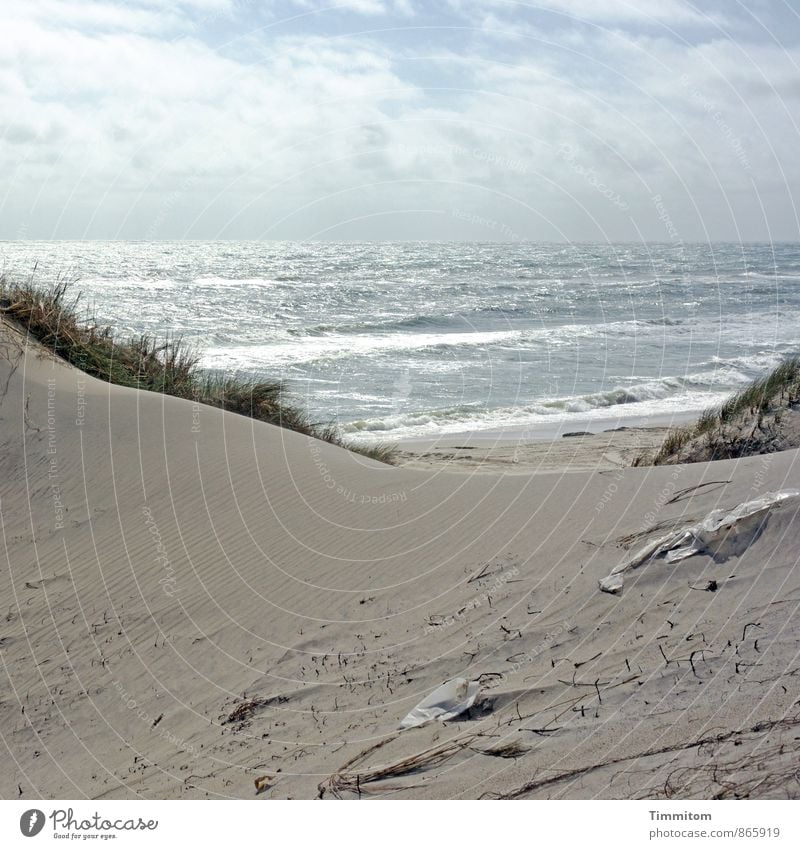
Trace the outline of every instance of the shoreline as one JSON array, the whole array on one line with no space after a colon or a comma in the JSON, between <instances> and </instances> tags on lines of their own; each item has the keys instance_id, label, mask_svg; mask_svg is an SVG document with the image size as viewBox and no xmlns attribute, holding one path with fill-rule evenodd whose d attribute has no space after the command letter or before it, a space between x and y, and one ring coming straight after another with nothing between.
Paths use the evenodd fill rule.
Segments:
<instances>
[{"instance_id":1,"label":"shoreline","mask_svg":"<svg viewBox=\"0 0 800 849\"><path fill-rule=\"evenodd\" d=\"M582 415L575 414L568 419L555 415L524 425L507 425L479 428L446 429L433 433L393 437L390 432L364 430L346 431L348 437L362 439L368 436L369 441L386 441L399 444L433 443L442 439L468 438L476 440L509 441L551 440L560 437L565 433L577 431L588 431L596 434L626 427L675 427L697 419L706 408L699 406L680 411L632 414L628 411L600 416ZM347 427L352 421L339 422L341 427Z\"/></svg>"},{"instance_id":2,"label":"shoreline","mask_svg":"<svg viewBox=\"0 0 800 849\"><path fill-rule=\"evenodd\" d=\"M441 437L437 440L404 442L398 444L395 454L395 463L402 467L429 471L507 473L527 475L557 472L596 472L630 467L637 456L646 452L657 451L672 427L652 426L646 427L622 426L596 433L577 433L556 438L517 439L499 438L495 439L477 438L468 434L462 437Z\"/></svg>"},{"instance_id":3,"label":"shoreline","mask_svg":"<svg viewBox=\"0 0 800 849\"><path fill-rule=\"evenodd\" d=\"M643 453L657 451L668 433L675 427L697 420L698 410L680 415L663 415L612 417L552 422L525 428L507 428L491 431L472 431L444 434L428 438L421 437L398 441L395 454L397 465L428 471L438 470L452 472L501 472L519 474L604 471L631 466L635 458Z\"/></svg>"}]
</instances>

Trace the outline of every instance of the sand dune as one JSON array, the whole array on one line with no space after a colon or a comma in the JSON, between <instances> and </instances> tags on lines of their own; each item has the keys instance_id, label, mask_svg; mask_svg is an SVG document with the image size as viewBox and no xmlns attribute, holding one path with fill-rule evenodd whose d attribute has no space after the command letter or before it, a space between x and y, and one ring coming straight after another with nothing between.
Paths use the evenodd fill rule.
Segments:
<instances>
[{"instance_id":1,"label":"sand dune","mask_svg":"<svg viewBox=\"0 0 800 849\"><path fill-rule=\"evenodd\" d=\"M40 353L6 325L0 329L0 511L2 542L0 653L2 661L0 796L196 798L256 797L262 798L360 796L463 798L496 795L517 797L796 796L800 683L800 585L797 501L790 499L772 512L757 539L740 555L719 563L702 554L671 566L657 560L635 570L618 597L598 591L598 580L653 536L769 491L800 486L797 451L712 464L547 474L451 473L444 467L392 468L262 423L172 398L109 386ZM457 675L482 682L475 708L458 720L398 731L403 715L441 682Z\"/></svg>"}]
</instances>

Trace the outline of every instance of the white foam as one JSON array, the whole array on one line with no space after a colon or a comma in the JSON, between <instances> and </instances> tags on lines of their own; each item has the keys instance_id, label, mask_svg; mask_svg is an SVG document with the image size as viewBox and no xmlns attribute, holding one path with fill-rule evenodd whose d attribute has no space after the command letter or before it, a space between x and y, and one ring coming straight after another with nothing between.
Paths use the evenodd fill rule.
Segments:
<instances>
[{"instance_id":1,"label":"white foam","mask_svg":"<svg viewBox=\"0 0 800 849\"><path fill-rule=\"evenodd\" d=\"M450 408L404 413L349 422L342 425L345 432L368 439L406 439L440 433L458 433L473 430L492 430L501 428L531 426L544 422L551 424L557 421L607 419L611 407L615 416L621 418L680 415L690 411L699 411L719 403L729 396L729 391L686 391L687 385L679 378L668 378L628 388L621 388L572 398L554 399L513 407L483 408L479 405L466 405ZM683 384L683 392L678 388Z\"/></svg>"}]
</instances>

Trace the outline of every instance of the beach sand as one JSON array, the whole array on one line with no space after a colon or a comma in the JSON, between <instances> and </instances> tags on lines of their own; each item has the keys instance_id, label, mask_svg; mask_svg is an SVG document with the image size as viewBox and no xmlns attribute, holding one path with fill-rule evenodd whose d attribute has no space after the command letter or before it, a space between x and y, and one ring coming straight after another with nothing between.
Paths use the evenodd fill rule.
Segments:
<instances>
[{"instance_id":1,"label":"beach sand","mask_svg":"<svg viewBox=\"0 0 800 849\"><path fill-rule=\"evenodd\" d=\"M397 463L403 467L429 471L506 473L526 475L561 472L596 472L629 467L640 454L656 454L670 428L666 426L624 426L598 431L568 431L566 435L534 439L510 436L500 432L494 435L474 434L441 437L435 440L418 440L403 442L398 445Z\"/></svg>"},{"instance_id":2,"label":"beach sand","mask_svg":"<svg viewBox=\"0 0 800 849\"><path fill-rule=\"evenodd\" d=\"M654 560L629 575L621 596L599 592L598 580L642 545L667 531L775 489L800 488L797 451L686 467L623 468L619 434L524 448L520 463L479 463L481 453L468 448L474 461L409 457L404 467L390 467L275 427L185 401L104 384L38 351L7 326L0 326L0 594L2 797L90 798L471 798L496 795L527 798L709 798L715 795L796 796L800 699L798 529L795 499L772 511L759 536L740 553L720 562L702 554L673 565ZM398 731L401 718L437 685L457 675L481 682L479 697L471 712L453 721Z\"/></svg>"}]
</instances>

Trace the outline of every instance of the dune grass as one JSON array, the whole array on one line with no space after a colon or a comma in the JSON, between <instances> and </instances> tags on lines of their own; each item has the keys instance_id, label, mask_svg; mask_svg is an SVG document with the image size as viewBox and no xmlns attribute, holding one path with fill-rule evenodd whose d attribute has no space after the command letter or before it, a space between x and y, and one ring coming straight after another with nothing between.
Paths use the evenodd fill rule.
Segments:
<instances>
[{"instance_id":1,"label":"dune grass","mask_svg":"<svg viewBox=\"0 0 800 849\"><path fill-rule=\"evenodd\" d=\"M785 361L765 377L755 381L726 401L718 410L713 425L731 422L742 413L747 411L767 413L774 404L786 401L793 403L797 400L800 393L800 359L794 358Z\"/></svg>"},{"instance_id":2,"label":"dune grass","mask_svg":"<svg viewBox=\"0 0 800 849\"><path fill-rule=\"evenodd\" d=\"M18 325L47 349L81 370L99 379L123 386L166 394L237 413L331 443L382 462L392 463L394 448L385 444L355 445L346 441L332 423L313 423L304 410L289 400L286 385L280 381L268 381L204 370L199 365L199 355L180 337L159 338L145 334L125 339L116 337L111 326L98 324L90 314L81 318L80 295L69 295L69 283L61 281L49 288L39 286L31 280L13 283L0 276L0 314Z\"/></svg>"},{"instance_id":3,"label":"dune grass","mask_svg":"<svg viewBox=\"0 0 800 849\"><path fill-rule=\"evenodd\" d=\"M705 459L729 458L762 452L766 442L756 434L769 416L775 424L780 424L782 408L800 403L800 358L789 358L767 375L754 381L734 394L719 406L705 410L695 423L670 431L660 449L654 456L638 456L633 465L659 465L675 461L679 452L690 443L699 442L707 449ZM742 434L741 427L747 421L754 423L752 430Z\"/></svg>"}]
</instances>

